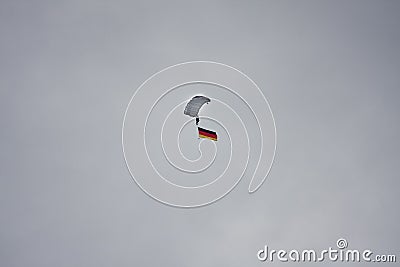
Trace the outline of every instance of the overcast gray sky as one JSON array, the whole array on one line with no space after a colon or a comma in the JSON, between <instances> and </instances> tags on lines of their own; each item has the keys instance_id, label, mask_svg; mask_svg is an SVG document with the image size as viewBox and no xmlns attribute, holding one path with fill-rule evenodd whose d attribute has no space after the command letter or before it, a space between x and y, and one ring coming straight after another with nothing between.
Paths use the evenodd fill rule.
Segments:
<instances>
[{"instance_id":1,"label":"overcast gray sky","mask_svg":"<svg viewBox=\"0 0 400 267\"><path fill-rule=\"evenodd\" d=\"M265 245L278 249L325 249L334 245L339 237L347 238L350 248L370 249L377 253L399 254L399 167L400 31L400 3L395 1L197 1L180 3L176 1L1 1L0 6L0 226L0 266L260 266L270 264L257 261L256 252ZM278 135L278 145L275 163L265 184L254 195L247 194L248 180L242 182L227 197L212 205L196 209L179 209L160 204L144 194L131 178L124 161L121 144L121 130L124 111L134 91L151 75L165 67L190 60L212 60L230 65L249 75L258 85L268 99L275 116Z\"/></svg>"}]
</instances>

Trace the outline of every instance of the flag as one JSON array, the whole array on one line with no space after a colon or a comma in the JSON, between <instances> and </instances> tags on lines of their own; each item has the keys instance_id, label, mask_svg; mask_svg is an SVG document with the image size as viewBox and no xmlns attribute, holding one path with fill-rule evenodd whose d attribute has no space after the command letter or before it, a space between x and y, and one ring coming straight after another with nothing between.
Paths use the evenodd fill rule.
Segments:
<instances>
[{"instance_id":1,"label":"flag","mask_svg":"<svg viewBox=\"0 0 400 267\"><path fill-rule=\"evenodd\" d=\"M200 127L198 127L199 137L201 138L205 138L215 141L217 141L217 136L216 132L211 131Z\"/></svg>"}]
</instances>

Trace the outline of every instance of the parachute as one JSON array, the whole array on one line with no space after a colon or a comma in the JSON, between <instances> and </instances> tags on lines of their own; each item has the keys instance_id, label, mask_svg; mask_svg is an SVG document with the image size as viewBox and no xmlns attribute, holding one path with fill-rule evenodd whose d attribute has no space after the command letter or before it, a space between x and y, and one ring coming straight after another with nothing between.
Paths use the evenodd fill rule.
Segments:
<instances>
[{"instance_id":1,"label":"parachute","mask_svg":"<svg viewBox=\"0 0 400 267\"><path fill-rule=\"evenodd\" d=\"M187 104L184 111L184 114L196 118L196 125L198 125L200 120L199 119L198 114L203 105L207 103L208 104L211 100L208 98L204 96L194 96ZM217 133L213 131L198 127L199 138L206 138L215 141L217 141Z\"/></svg>"},{"instance_id":2,"label":"parachute","mask_svg":"<svg viewBox=\"0 0 400 267\"><path fill-rule=\"evenodd\" d=\"M211 100L208 98L204 96L194 96L188 103L185 108L184 113L184 114L192 117L196 117L196 125L197 125L199 121L198 114L202 106L206 103L208 104Z\"/></svg>"}]
</instances>

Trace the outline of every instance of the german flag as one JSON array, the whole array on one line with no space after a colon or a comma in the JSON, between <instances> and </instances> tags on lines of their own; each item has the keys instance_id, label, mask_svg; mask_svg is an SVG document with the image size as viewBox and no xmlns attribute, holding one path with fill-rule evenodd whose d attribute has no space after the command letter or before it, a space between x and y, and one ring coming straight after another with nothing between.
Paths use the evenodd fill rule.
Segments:
<instances>
[{"instance_id":1,"label":"german flag","mask_svg":"<svg viewBox=\"0 0 400 267\"><path fill-rule=\"evenodd\" d=\"M215 141L217 141L217 136L216 132L211 131L200 127L198 127L199 137L201 138L205 138Z\"/></svg>"}]
</instances>

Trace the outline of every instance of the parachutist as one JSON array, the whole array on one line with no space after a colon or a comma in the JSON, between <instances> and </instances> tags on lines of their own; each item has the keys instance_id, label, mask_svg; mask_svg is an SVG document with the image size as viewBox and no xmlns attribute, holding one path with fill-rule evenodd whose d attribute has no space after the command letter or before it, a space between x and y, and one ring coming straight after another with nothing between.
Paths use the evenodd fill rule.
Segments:
<instances>
[{"instance_id":1,"label":"parachutist","mask_svg":"<svg viewBox=\"0 0 400 267\"><path fill-rule=\"evenodd\" d=\"M206 103L208 104L211 100L208 98L204 96L194 96L186 105L184 110L184 114L196 118L196 125L198 129L198 137L201 138L206 138L215 141L217 141L217 133L213 131L198 127L199 121L200 121L198 113L202 106Z\"/></svg>"}]
</instances>

